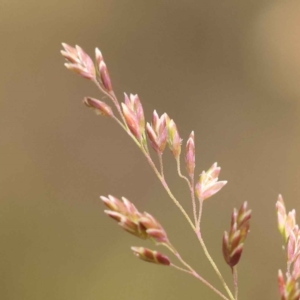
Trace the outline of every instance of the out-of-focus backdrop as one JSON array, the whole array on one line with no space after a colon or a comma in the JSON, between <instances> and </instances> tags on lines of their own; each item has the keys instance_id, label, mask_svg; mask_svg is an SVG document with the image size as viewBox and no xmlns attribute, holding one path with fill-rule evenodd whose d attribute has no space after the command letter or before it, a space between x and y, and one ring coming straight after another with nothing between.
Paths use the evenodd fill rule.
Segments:
<instances>
[{"instance_id":1,"label":"out-of-focus backdrop","mask_svg":"<svg viewBox=\"0 0 300 300\"><path fill-rule=\"evenodd\" d=\"M165 227L171 239L186 260L222 291L222 287L203 254L196 239L179 211L172 203L138 149L117 125L107 118L97 116L82 105L83 96L103 97L91 83L66 70L60 55L61 42L81 45L91 56L96 46L100 48L108 65L116 93L122 99L122 92L139 93L148 120L155 108L160 113L167 112L177 123L184 142L192 129L196 135L197 175L216 161L222 166L221 179L230 181L220 193L205 203L203 215L203 234L208 247L230 286L232 282L230 271L221 256L221 238L224 230L228 230L232 209L247 200L253 211L251 229L239 267L240 299L279 299L277 292L277 271L284 268L285 257L277 228L275 206L278 193L282 193L289 209L300 209L300 34L300 1L222 0L153 1L79 0L25 1L1 0L0 7L1 68L0 76L0 298L4 300L56 300L141 299L146 300L219 299L216 295L192 277L169 268L144 263L133 256L129 247L152 245L125 233L104 214L99 195L127 196L140 209L152 213ZM175 170L174 160L167 150L165 157L165 171L168 182L184 207L191 213L191 205L185 183L179 180Z\"/></svg>"}]
</instances>

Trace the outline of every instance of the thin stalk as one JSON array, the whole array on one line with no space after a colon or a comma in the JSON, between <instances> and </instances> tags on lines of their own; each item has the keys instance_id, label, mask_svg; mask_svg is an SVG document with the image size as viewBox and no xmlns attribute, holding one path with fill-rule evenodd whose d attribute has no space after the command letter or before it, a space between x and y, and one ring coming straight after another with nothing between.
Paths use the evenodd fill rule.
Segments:
<instances>
[{"instance_id":1,"label":"thin stalk","mask_svg":"<svg viewBox=\"0 0 300 300\"><path fill-rule=\"evenodd\" d=\"M161 175L164 179L164 173L163 162L162 153L159 153L158 156L159 156L159 160L160 168Z\"/></svg>"},{"instance_id":2,"label":"thin stalk","mask_svg":"<svg viewBox=\"0 0 300 300\"><path fill-rule=\"evenodd\" d=\"M174 254L177 258L188 270L184 269L173 264L170 265L179 270L187 273L193 276L199 280L217 294L223 299L225 300L229 300L226 296L222 294L219 290L212 285L195 271L192 267L185 262L175 248L170 244L171 245L166 244L162 244L166 247Z\"/></svg>"},{"instance_id":3,"label":"thin stalk","mask_svg":"<svg viewBox=\"0 0 300 300\"><path fill-rule=\"evenodd\" d=\"M187 183L190 189L191 189L191 184L188 178L182 174L181 169L180 163L180 159L179 156L176 160L177 166L177 170L179 177L183 178Z\"/></svg>"},{"instance_id":4,"label":"thin stalk","mask_svg":"<svg viewBox=\"0 0 300 300\"><path fill-rule=\"evenodd\" d=\"M169 264L176 269L181 271L184 272L189 273L187 274L192 274L191 271L187 270L176 265L172 263Z\"/></svg>"},{"instance_id":5,"label":"thin stalk","mask_svg":"<svg viewBox=\"0 0 300 300\"><path fill-rule=\"evenodd\" d=\"M200 198L199 201L199 210L197 223L197 227L200 232L200 230L201 221L203 206L203 199Z\"/></svg>"},{"instance_id":6,"label":"thin stalk","mask_svg":"<svg viewBox=\"0 0 300 300\"><path fill-rule=\"evenodd\" d=\"M125 125L126 123L124 117L122 113L120 105L118 100L116 96L113 91L109 92L106 91L101 85L98 81L99 80L95 79L93 81L102 93L104 94L111 99L115 106Z\"/></svg>"},{"instance_id":7,"label":"thin stalk","mask_svg":"<svg viewBox=\"0 0 300 300\"><path fill-rule=\"evenodd\" d=\"M161 182L161 183L165 189L169 196L180 210L187 220L191 227L192 227L193 231L195 231L195 226L186 212L179 202L173 194L168 186L167 181L166 183L165 179L160 173L156 167L149 154L143 149L141 149L144 154L146 157L150 165Z\"/></svg>"},{"instance_id":8,"label":"thin stalk","mask_svg":"<svg viewBox=\"0 0 300 300\"><path fill-rule=\"evenodd\" d=\"M220 280L229 297L231 300L235 300L235 299L219 270L214 261L210 255L202 238L200 231L198 230L196 233L199 241L201 245L204 252L204 253L211 264L216 273Z\"/></svg>"},{"instance_id":9,"label":"thin stalk","mask_svg":"<svg viewBox=\"0 0 300 300\"><path fill-rule=\"evenodd\" d=\"M193 213L195 225L196 227L197 221L196 202L195 200L194 183L194 175L191 179L191 183L190 181L187 177L182 174L181 169L180 162L180 158L179 156L176 160L177 166L177 170L179 177L180 177L186 181L188 185L191 195L193 209Z\"/></svg>"},{"instance_id":10,"label":"thin stalk","mask_svg":"<svg viewBox=\"0 0 300 300\"><path fill-rule=\"evenodd\" d=\"M235 265L232 269L233 276L233 280L235 293L235 300L238 300L238 273L237 268Z\"/></svg>"},{"instance_id":11,"label":"thin stalk","mask_svg":"<svg viewBox=\"0 0 300 300\"><path fill-rule=\"evenodd\" d=\"M194 185L195 187L194 178L194 173L193 176L191 178L191 183L190 190L192 201L193 209L193 213L195 221L195 225L198 226L196 225L197 223L197 212L195 196L195 192Z\"/></svg>"}]
</instances>

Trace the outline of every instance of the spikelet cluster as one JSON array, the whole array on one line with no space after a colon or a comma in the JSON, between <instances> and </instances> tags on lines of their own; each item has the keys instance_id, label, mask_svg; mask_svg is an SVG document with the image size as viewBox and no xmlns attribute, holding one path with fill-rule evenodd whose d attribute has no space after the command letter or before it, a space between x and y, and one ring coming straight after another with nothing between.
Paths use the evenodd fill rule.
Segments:
<instances>
[{"instance_id":1,"label":"spikelet cluster","mask_svg":"<svg viewBox=\"0 0 300 300\"><path fill-rule=\"evenodd\" d=\"M300 300L300 292L299 287L297 281L300 277L300 232L298 224L296 222L296 213L294 209L287 213L284 201L281 195L279 195L277 200L276 205L278 224L278 228L284 240L286 252L287 267L286 278L286 282L281 270L279 270L278 277L278 283L281 299L286 300Z\"/></svg>"},{"instance_id":2,"label":"spikelet cluster","mask_svg":"<svg viewBox=\"0 0 300 300\"><path fill-rule=\"evenodd\" d=\"M100 198L108 209L104 211L108 216L117 221L120 226L126 231L135 236L142 239L150 239L158 243L169 243L166 232L159 222L151 215L145 212L142 213L138 211L134 204L124 197L122 197L122 201L113 196L109 195L108 197L101 196ZM140 248L134 247L132 249L134 253L138 257L146 261L152 262L157 264L168 265L170 264L169 260L167 257L156 251L152 251L152 250L141 247Z\"/></svg>"},{"instance_id":3,"label":"spikelet cluster","mask_svg":"<svg viewBox=\"0 0 300 300\"><path fill-rule=\"evenodd\" d=\"M223 256L226 262L231 268L235 266L239 261L241 257L243 250L244 246L244 242L248 234L250 225L251 211L247 209L247 202L244 202L239 211L234 209L231 220L231 225L229 233L225 231L223 237L222 248L223 252Z\"/></svg>"}]
</instances>

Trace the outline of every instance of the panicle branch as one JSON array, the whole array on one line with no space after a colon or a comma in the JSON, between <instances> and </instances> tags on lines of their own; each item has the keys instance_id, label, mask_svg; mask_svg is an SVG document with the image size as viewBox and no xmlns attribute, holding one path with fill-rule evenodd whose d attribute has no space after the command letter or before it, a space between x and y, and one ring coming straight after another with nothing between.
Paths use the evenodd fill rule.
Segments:
<instances>
[{"instance_id":1,"label":"panicle branch","mask_svg":"<svg viewBox=\"0 0 300 300\"><path fill-rule=\"evenodd\" d=\"M203 201L211 197L219 191L228 181L217 181L220 170L216 162L208 171L202 172L196 186L194 181L195 165L195 141L194 132L192 131L187 141L185 149L185 165L188 177L184 176L181 172L180 165L181 146L182 142L176 123L165 113L160 116L154 110L151 122L146 122L142 105L138 95L130 94L124 94L124 102L120 104L113 90L111 79L101 51L96 47L95 52L95 62L78 46L73 47L64 43L61 53L66 60L65 66L69 69L90 80L95 83L102 93L112 101L120 117L115 116L112 108L104 102L91 97L84 98L84 104L94 110L98 114L111 117L121 126L134 141L143 153L157 176L170 197L183 214L195 232L206 255L221 281L230 299L235 300L208 251L201 236L200 225ZM199 279L218 294L222 299L228 299L192 269L181 257L169 241L166 232L154 217L146 212L142 213L125 197L120 200L110 195L106 197L100 197L108 209L104 212L114 220L126 231L133 235L142 239L148 239L168 247L188 270L187 272ZM179 176L188 183L192 201L194 220L194 224L180 203L172 193L164 177L162 155L167 145L176 160ZM228 237L226 257L231 266L234 260L239 260L235 257L240 255L244 239L247 233L246 223L239 214ZM141 247L132 247L134 254L141 259L152 263L164 265L172 265L168 257L156 251ZM160 170L159 172L149 153L147 140L159 158ZM195 193L199 200L199 211L198 216L195 198Z\"/></svg>"}]
</instances>

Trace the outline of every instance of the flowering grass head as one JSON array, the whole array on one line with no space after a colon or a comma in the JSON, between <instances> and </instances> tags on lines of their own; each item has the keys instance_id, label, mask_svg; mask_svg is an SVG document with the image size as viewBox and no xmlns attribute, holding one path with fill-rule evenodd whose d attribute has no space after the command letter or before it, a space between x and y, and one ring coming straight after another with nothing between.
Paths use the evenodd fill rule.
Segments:
<instances>
[{"instance_id":1,"label":"flowering grass head","mask_svg":"<svg viewBox=\"0 0 300 300\"><path fill-rule=\"evenodd\" d=\"M135 256L142 260L153 264L167 266L186 273L196 278L222 299L227 300L238 300L238 272L237 267L245 247L245 241L248 235L250 226L251 212L246 201L242 204L239 210L233 209L229 231L224 233L220 249L226 263L231 269L233 281L233 289L230 288L220 270L211 256L203 238L201 222L206 201L215 195L228 183L224 180L219 180L221 168L215 162L208 170L201 173L198 179L195 183L196 161L195 132L190 133L185 144L185 149L176 122L165 113L160 115L154 110L151 120L146 120L141 100L137 94L125 94L122 104L118 99L114 91L107 65L100 50L96 47L94 60L79 46L74 47L63 43L62 56L66 59L65 67L94 83L110 103L110 105L93 97L85 97L83 102L87 107L91 108L98 114L109 117L119 125L138 147L172 202L180 211L194 233L207 259L216 273L216 279L220 280L223 287L221 291L201 275L183 259L179 252L168 237L164 228L152 215L146 212L140 212L131 201L124 197L120 199L110 195L106 197L100 197L106 208L105 213L119 224L122 229L141 240L149 240L153 242L155 247L164 247L174 255L175 262L159 251L137 246L131 248ZM285 275L280 269L278 275L278 284L281 300L300 300L300 293L297 281L300 277L300 232L299 227L296 223L296 214L294 209L287 214L283 198L279 196L276 205L278 221L278 228L283 238L287 263ZM175 160L178 175L187 185L187 190L191 200L191 214L186 211L170 187L164 173L164 165L163 154L168 146ZM181 156L183 151L186 175L181 172ZM154 154L150 147L154 150Z\"/></svg>"}]
</instances>

